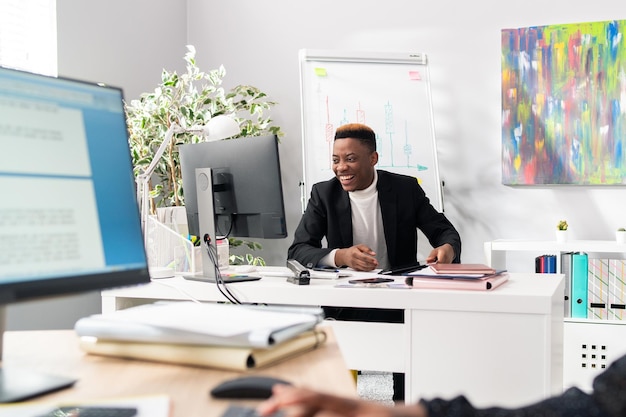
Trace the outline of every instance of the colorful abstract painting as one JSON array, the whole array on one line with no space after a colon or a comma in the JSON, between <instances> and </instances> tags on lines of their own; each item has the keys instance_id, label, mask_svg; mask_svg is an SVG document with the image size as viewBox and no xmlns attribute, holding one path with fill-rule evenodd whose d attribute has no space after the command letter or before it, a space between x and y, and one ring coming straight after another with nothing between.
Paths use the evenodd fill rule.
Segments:
<instances>
[{"instance_id":1,"label":"colorful abstract painting","mask_svg":"<svg viewBox=\"0 0 626 417\"><path fill-rule=\"evenodd\" d=\"M508 185L563 184L596 185L626 184L626 161L624 151L626 136L626 50L624 35L626 20L554 25L502 30L502 183Z\"/></svg>"}]
</instances>

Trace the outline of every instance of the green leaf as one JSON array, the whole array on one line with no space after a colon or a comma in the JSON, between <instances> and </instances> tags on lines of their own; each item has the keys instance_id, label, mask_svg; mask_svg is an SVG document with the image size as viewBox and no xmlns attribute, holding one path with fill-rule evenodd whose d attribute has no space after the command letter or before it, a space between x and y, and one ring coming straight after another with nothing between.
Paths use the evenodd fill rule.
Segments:
<instances>
[{"instance_id":1,"label":"green leaf","mask_svg":"<svg viewBox=\"0 0 626 417\"><path fill-rule=\"evenodd\" d=\"M261 118L262 112L273 107L276 103L266 99L266 94L254 86L242 85L226 90L222 85L227 72L223 65L205 72L198 68L195 57L196 51L194 45L187 45L187 51L184 57L186 72L180 75L174 71L161 70L161 83L155 87L154 91L144 93L137 99L124 103L129 133L129 142L135 175L142 173L152 160L152 156L164 139L165 134L172 122L184 125L203 124L214 116L222 114L234 114L236 120L241 126L241 136L257 136L263 134L274 134L280 137L284 134L279 126L275 126L269 117ZM180 160L177 146L170 146L157 164L152 180L150 195L156 206L180 205L184 204L184 194L180 170ZM181 134L175 137L175 144L196 143L202 139L195 135ZM243 242L238 245L244 245L252 250L258 250L261 246ZM253 257L251 262L261 262ZM252 117L241 117L248 114Z\"/></svg>"}]
</instances>

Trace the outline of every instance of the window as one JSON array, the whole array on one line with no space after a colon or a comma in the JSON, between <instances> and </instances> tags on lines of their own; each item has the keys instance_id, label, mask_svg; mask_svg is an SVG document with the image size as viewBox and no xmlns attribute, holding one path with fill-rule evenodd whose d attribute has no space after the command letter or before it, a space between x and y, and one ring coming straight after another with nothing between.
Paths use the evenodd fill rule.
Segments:
<instances>
[{"instance_id":1,"label":"window","mask_svg":"<svg viewBox=\"0 0 626 417\"><path fill-rule=\"evenodd\" d=\"M57 76L57 42L56 19L56 0L1 0L0 5L0 65L53 76Z\"/></svg>"}]
</instances>

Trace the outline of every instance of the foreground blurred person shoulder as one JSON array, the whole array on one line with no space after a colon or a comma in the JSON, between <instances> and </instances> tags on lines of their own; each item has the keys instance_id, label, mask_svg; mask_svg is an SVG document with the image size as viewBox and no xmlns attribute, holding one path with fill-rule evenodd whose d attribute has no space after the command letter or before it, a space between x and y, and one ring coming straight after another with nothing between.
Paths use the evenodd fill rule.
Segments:
<instances>
[{"instance_id":1,"label":"foreground blurred person shoulder","mask_svg":"<svg viewBox=\"0 0 626 417\"><path fill-rule=\"evenodd\" d=\"M614 362L602 373L594 379L592 393L586 393L577 388L570 388L562 394L530 405L517 408L506 408L496 407L477 409L464 397L460 396L450 400L439 399L429 400L421 400L416 405L388 406L370 401L340 397L303 388L281 385L276 385L273 389L273 396L259 405L257 410L262 417L267 417L280 409L289 417L337 416L350 417L622 417L626 416L626 354Z\"/></svg>"}]
</instances>

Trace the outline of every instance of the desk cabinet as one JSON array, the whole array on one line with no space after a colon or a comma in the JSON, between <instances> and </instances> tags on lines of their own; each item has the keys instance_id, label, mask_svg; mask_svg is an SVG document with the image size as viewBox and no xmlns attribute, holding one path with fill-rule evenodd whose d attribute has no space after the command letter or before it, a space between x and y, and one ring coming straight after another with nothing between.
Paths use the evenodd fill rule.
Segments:
<instances>
[{"instance_id":1,"label":"desk cabinet","mask_svg":"<svg viewBox=\"0 0 626 417\"><path fill-rule=\"evenodd\" d=\"M589 392L592 387L593 378L614 360L626 353L626 322L610 320L599 320L564 318L563 369L563 377L564 389L574 385ZM557 255L557 271L560 271L560 253L578 251L587 253L591 256L623 258L626 253L626 245L615 241L575 240L563 242L549 241L515 240L506 240L502 239L484 243L485 259L487 264L499 269L507 269L507 252L526 252L528 256L529 268L534 269L534 257L548 253Z\"/></svg>"}]
</instances>

